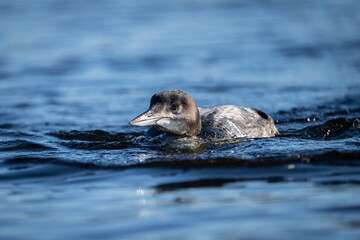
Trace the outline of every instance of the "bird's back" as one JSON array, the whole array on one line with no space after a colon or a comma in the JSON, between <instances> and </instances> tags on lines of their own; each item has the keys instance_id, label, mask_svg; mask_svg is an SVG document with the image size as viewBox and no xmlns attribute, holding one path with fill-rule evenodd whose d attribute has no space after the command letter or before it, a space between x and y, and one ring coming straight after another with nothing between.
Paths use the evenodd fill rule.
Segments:
<instances>
[{"instance_id":1,"label":"bird's back","mask_svg":"<svg viewBox=\"0 0 360 240\"><path fill-rule=\"evenodd\" d=\"M270 137L275 136L278 132L271 117L267 114L259 110L250 108L231 105L223 105L211 109L199 108L202 125L202 129L200 135L203 138L207 140L211 140L235 138L246 137L252 138L257 137Z\"/></svg>"}]
</instances>

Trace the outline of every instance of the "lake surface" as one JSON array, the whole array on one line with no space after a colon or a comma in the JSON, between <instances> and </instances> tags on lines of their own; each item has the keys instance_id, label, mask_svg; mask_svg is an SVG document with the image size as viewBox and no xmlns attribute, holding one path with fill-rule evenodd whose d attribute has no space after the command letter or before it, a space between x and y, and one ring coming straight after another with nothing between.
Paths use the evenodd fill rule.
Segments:
<instances>
[{"instance_id":1,"label":"lake surface","mask_svg":"<svg viewBox=\"0 0 360 240\"><path fill-rule=\"evenodd\" d=\"M19 1L0 1L0 239L290 239L360 239L360 2L356 0L300 1L273 0L263 1L202 0L106 1ZM254 107L270 113L281 134L277 137L203 145L193 151L168 150L163 142L148 142L144 135L147 129L130 126L127 122L147 109L152 95L167 89L182 90L192 94L199 107L211 107L226 104Z\"/></svg>"}]
</instances>

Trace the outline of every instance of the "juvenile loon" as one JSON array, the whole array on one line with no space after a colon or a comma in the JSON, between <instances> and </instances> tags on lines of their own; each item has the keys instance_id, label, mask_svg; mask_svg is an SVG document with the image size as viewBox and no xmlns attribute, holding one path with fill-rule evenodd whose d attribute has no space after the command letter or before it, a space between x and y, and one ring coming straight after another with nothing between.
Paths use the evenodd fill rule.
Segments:
<instances>
[{"instance_id":1,"label":"juvenile loon","mask_svg":"<svg viewBox=\"0 0 360 240\"><path fill-rule=\"evenodd\" d=\"M278 132L273 120L268 114L256 109L231 105L224 105L212 108L198 108L193 98L188 94L182 91L172 90L168 90L153 95L150 102L150 106L148 110L132 120L129 124L136 126L152 126L156 129L151 128L149 132L156 132L156 130L174 135L187 136L197 136L204 140L217 140L239 138L247 138L270 137L275 136Z\"/></svg>"}]
</instances>

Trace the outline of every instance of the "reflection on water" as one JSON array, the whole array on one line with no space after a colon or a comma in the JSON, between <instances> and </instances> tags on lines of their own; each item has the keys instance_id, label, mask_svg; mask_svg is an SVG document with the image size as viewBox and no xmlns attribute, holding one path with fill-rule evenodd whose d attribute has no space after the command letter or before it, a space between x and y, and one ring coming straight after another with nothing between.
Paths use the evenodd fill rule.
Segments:
<instances>
[{"instance_id":1,"label":"reflection on water","mask_svg":"<svg viewBox=\"0 0 360 240\"><path fill-rule=\"evenodd\" d=\"M0 239L64 239L288 239L289 235L303 239L357 239L359 235L360 151L359 136L360 62L359 2L354 0L317 2L275 0L267 1L109 1L52 1L13 1L0 3L0 152ZM179 89L190 93L201 108L227 104L254 107L270 113L281 133L278 137L201 143L200 147L189 150L169 148L165 138L148 139L144 130L127 125L130 119L147 109L152 94L169 89Z\"/></svg>"}]
</instances>

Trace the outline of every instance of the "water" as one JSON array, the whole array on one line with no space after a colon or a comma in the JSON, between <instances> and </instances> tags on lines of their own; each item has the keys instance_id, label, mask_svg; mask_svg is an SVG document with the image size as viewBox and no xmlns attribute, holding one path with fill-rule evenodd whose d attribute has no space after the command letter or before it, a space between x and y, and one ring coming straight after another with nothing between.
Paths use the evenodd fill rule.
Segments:
<instances>
[{"instance_id":1,"label":"water","mask_svg":"<svg viewBox=\"0 0 360 240\"><path fill-rule=\"evenodd\" d=\"M360 156L359 145L360 62L359 1L328 1L200 1L52 1L1 1L0 9L0 239L286 239L360 239ZM147 142L143 136L146 129L127 125L130 120L147 109L151 95L167 89L180 89L192 95L200 107L208 107L227 104L255 107L272 115L281 133L279 137L204 145L193 151L177 151L166 149L162 143Z\"/></svg>"}]
</instances>

